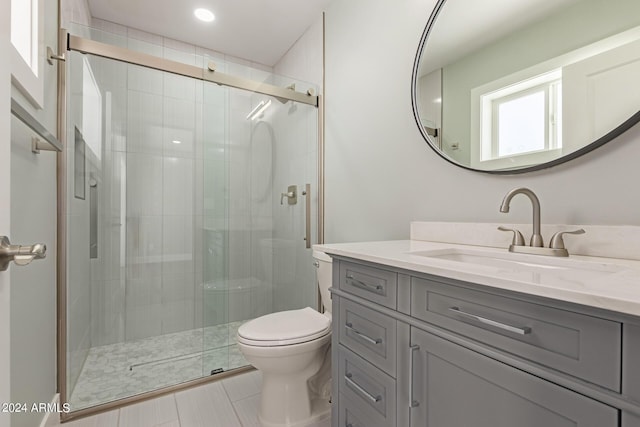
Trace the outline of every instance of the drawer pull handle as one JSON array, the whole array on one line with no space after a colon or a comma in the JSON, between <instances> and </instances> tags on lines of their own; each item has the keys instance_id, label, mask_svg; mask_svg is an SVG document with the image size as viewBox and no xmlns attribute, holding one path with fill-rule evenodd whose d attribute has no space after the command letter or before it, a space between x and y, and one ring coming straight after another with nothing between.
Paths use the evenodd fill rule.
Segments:
<instances>
[{"instance_id":1,"label":"drawer pull handle","mask_svg":"<svg viewBox=\"0 0 640 427\"><path fill-rule=\"evenodd\" d=\"M346 373L344 379L345 377L345 381L349 384L369 400L373 403L376 403L382 400L382 398L380 395L374 396L355 382L355 381L352 380L352 374L350 373Z\"/></svg>"},{"instance_id":2,"label":"drawer pull handle","mask_svg":"<svg viewBox=\"0 0 640 427\"><path fill-rule=\"evenodd\" d=\"M459 315L478 321L478 322L521 335L525 335L531 333L531 328L527 327L517 327L498 322L484 317L468 313L461 310L457 307L450 307L449 310Z\"/></svg>"},{"instance_id":3,"label":"drawer pull handle","mask_svg":"<svg viewBox=\"0 0 640 427\"><path fill-rule=\"evenodd\" d=\"M377 285L369 284L359 280L355 279L353 275L347 275L346 278L351 281L351 284L358 287L366 289L373 289L377 291L379 291L383 289L383 285Z\"/></svg>"},{"instance_id":4,"label":"drawer pull handle","mask_svg":"<svg viewBox=\"0 0 640 427\"><path fill-rule=\"evenodd\" d=\"M413 382L414 378L414 353L420 349L420 345L411 345L410 348L409 372L410 377L409 386L409 408L413 408L419 406L419 402L415 400L414 395L414 386Z\"/></svg>"},{"instance_id":5,"label":"drawer pull handle","mask_svg":"<svg viewBox=\"0 0 640 427\"><path fill-rule=\"evenodd\" d=\"M378 338L374 339L362 333L354 328L353 327L352 323L346 323L345 326L346 329L352 332L364 340L370 343L375 345L380 344L383 342L382 338Z\"/></svg>"}]
</instances>

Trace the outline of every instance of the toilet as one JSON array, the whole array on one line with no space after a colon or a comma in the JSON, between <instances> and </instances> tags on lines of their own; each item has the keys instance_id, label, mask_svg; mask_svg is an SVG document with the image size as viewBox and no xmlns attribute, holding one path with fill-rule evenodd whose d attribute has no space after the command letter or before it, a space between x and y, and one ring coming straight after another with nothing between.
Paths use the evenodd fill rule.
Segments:
<instances>
[{"instance_id":1,"label":"toilet","mask_svg":"<svg viewBox=\"0 0 640 427\"><path fill-rule=\"evenodd\" d=\"M304 426L327 415L330 411L331 369L330 365L331 321L331 306L329 288L331 284L331 258L323 252L314 251L313 256L317 271L318 284L325 313L321 313L309 307L297 310L284 311L268 314L246 322L238 329L237 340L240 351L249 363L262 372L262 386L261 403L258 417L264 427L293 427Z\"/></svg>"}]
</instances>

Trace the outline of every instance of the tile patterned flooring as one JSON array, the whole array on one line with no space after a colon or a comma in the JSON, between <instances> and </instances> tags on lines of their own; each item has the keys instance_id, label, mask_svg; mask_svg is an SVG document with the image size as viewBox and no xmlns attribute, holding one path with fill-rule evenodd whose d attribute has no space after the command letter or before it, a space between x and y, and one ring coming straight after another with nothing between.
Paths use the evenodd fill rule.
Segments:
<instances>
[{"instance_id":1,"label":"tile patterned flooring","mask_svg":"<svg viewBox=\"0 0 640 427\"><path fill-rule=\"evenodd\" d=\"M240 321L227 324L186 331L122 343L91 348L73 391L70 401L73 411L116 400L210 375L212 370L221 368L225 371L243 366L248 364L238 349L236 343L237 328L245 321Z\"/></svg>"},{"instance_id":2,"label":"tile patterned flooring","mask_svg":"<svg viewBox=\"0 0 640 427\"><path fill-rule=\"evenodd\" d=\"M64 424L61 427L254 427L262 427L257 417L260 398L261 376L258 370L233 377L126 407ZM327 414L327 417L306 427L330 427L331 421ZM47 425L60 426L56 423Z\"/></svg>"}]
</instances>

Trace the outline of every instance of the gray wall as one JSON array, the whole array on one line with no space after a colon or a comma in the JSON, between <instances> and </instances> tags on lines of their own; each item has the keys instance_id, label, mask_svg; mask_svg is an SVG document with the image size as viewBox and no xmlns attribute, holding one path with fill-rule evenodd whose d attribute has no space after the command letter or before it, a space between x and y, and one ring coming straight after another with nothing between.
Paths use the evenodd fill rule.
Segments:
<instances>
[{"instance_id":1,"label":"gray wall","mask_svg":"<svg viewBox=\"0 0 640 427\"><path fill-rule=\"evenodd\" d=\"M444 161L431 150L420 135L412 115L410 92L411 71L418 42L435 0L335 0L328 9L326 17L326 242L339 242L408 238L410 220L482 222L530 222L531 210L527 199L515 198L509 215L498 213L498 207L505 193L515 186L528 186L540 196L542 207L542 220L546 223L640 225L640 196L631 190L640 179L640 168L635 164L640 156L640 128L636 127L608 145L569 163L541 172L512 176L493 176L466 171Z\"/></svg>"}]
</instances>

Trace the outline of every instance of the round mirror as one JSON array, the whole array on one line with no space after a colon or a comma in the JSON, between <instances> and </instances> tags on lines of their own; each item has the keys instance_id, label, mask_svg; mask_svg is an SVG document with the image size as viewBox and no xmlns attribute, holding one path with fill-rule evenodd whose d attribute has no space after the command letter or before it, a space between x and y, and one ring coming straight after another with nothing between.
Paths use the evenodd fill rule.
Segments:
<instances>
[{"instance_id":1,"label":"round mirror","mask_svg":"<svg viewBox=\"0 0 640 427\"><path fill-rule=\"evenodd\" d=\"M439 0L427 24L419 46L412 77L412 94L413 110L421 132L433 149L446 160L465 168L484 172L510 174L543 169L569 160L594 149L618 136L640 120L640 1L636 0Z\"/></svg>"}]
</instances>

